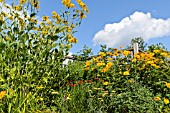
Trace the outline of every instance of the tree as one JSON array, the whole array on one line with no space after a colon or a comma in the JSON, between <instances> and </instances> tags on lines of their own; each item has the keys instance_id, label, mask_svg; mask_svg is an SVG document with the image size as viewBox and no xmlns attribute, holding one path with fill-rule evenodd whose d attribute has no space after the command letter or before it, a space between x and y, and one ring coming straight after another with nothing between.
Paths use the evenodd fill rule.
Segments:
<instances>
[{"instance_id":1,"label":"tree","mask_svg":"<svg viewBox=\"0 0 170 113\"><path fill-rule=\"evenodd\" d=\"M141 37L137 37L139 38L135 38L131 40L131 44L130 47L134 47L133 46L134 43L138 43L139 49L143 51L144 51L147 45L144 41L145 40Z\"/></svg>"}]
</instances>

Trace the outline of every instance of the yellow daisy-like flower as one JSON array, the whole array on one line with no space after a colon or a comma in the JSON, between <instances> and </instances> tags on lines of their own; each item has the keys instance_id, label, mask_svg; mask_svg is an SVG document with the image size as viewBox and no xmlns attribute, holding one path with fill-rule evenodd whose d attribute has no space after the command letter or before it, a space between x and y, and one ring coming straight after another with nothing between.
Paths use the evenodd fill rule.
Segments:
<instances>
[{"instance_id":1,"label":"yellow daisy-like flower","mask_svg":"<svg viewBox=\"0 0 170 113\"><path fill-rule=\"evenodd\" d=\"M101 62L97 63L98 68L100 66L106 65L104 64L106 63Z\"/></svg>"},{"instance_id":2,"label":"yellow daisy-like flower","mask_svg":"<svg viewBox=\"0 0 170 113\"><path fill-rule=\"evenodd\" d=\"M107 55L103 52L99 52L99 55L101 56L105 56Z\"/></svg>"},{"instance_id":3,"label":"yellow daisy-like flower","mask_svg":"<svg viewBox=\"0 0 170 113\"><path fill-rule=\"evenodd\" d=\"M134 79L129 79L128 81L129 83L133 83L134 81Z\"/></svg>"},{"instance_id":4,"label":"yellow daisy-like flower","mask_svg":"<svg viewBox=\"0 0 170 113\"><path fill-rule=\"evenodd\" d=\"M166 83L167 88L170 88L170 83Z\"/></svg>"},{"instance_id":5,"label":"yellow daisy-like flower","mask_svg":"<svg viewBox=\"0 0 170 113\"><path fill-rule=\"evenodd\" d=\"M154 53L159 53L161 51L159 50L153 50Z\"/></svg>"},{"instance_id":6,"label":"yellow daisy-like flower","mask_svg":"<svg viewBox=\"0 0 170 113\"><path fill-rule=\"evenodd\" d=\"M129 71L125 71L124 73L123 71L123 75L129 75Z\"/></svg>"},{"instance_id":7,"label":"yellow daisy-like flower","mask_svg":"<svg viewBox=\"0 0 170 113\"><path fill-rule=\"evenodd\" d=\"M129 51L124 51L123 54L125 56L129 55L130 54L132 53Z\"/></svg>"},{"instance_id":8,"label":"yellow daisy-like flower","mask_svg":"<svg viewBox=\"0 0 170 113\"><path fill-rule=\"evenodd\" d=\"M166 105L169 104L169 100L166 98L164 98L164 102Z\"/></svg>"},{"instance_id":9,"label":"yellow daisy-like flower","mask_svg":"<svg viewBox=\"0 0 170 113\"><path fill-rule=\"evenodd\" d=\"M156 101L160 101L162 99L158 96L153 99Z\"/></svg>"},{"instance_id":10,"label":"yellow daisy-like flower","mask_svg":"<svg viewBox=\"0 0 170 113\"><path fill-rule=\"evenodd\" d=\"M108 68L109 68L114 64L112 62L108 62L106 66Z\"/></svg>"},{"instance_id":11,"label":"yellow daisy-like flower","mask_svg":"<svg viewBox=\"0 0 170 113\"><path fill-rule=\"evenodd\" d=\"M103 85L108 85L109 82L104 82Z\"/></svg>"},{"instance_id":12,"label":"yellow daisy-like flower","mask_svg":"<svg viewBox=\"0 0 170 113\"><path fill-rule=\"evenodd\" d=\"M86 14L85 16L84 12L81 11L80 15L80 19L86 18Z\"/></svg>"},{"instance_id":13,"label":"yellow daisy-like flower","mask_svg":"<svg viewBox=\"0 0 170 113\"><path fill-rule=\"evenodd\" d=\"M165 57L169 55L168 54L164 52L165 53L161 53L161 55Z\"/></svg>"},{"instance_id":14,"label":"yellow daisy-like flower","mask_svg":"<svg viewBox=\"0 0 170 113\"><path fill-rule=\"evenodd\" d=\"M25 4L26 2L26 0L20 0L20 4Z\"/></svg>"},{"instance_id":15,"label":"yellow daisy-like flower","mask_svg":"<svg viewBox=\"0 0 170 113\"><path fill-rule=\"evenodd\" d=\"M49 16L43 16L42 19L43 21L47 21L49 18Z\"/></svg>"},{"instance_id":16,"label":"yellow daisy-like flower","mask_svg":"<svg viewBox=\"0 0 170 113\"><path fill-rule=\"evenodd\" d=\"M90 66L91 62L92 61L87 61L86 63L86 67Z\"/></svg>"},{"instance_id":17,"label":"yellow daisy-like flower","mask_svg":"<svg viewBox=\"0 0 170 113\"><path fill-rule=\"evenodd\" d=\"M4 98L5 94L6 96L6 91L1 91L0 94L0 99Z\"/></svg>"},{"instance_id":18,"label":"yellow daisy-like flower","mask_svg":"<svg viewBox=\"0 0 170 113\"><path fill-rule=\"evenodd\" d=\"M57 13L58 12L54 11L53 10L52 15L57 15Z\"/></svg>"},{"instance_id":19,"label":"yellow daisy-like flower","mask_svg":"<svg viewBox=\"0 0 170 113\"><path fill-rule=\"evenodd\" d=\"M0 2L5 2L5 0L0 0Z\"/></svg>"}]
</instances>

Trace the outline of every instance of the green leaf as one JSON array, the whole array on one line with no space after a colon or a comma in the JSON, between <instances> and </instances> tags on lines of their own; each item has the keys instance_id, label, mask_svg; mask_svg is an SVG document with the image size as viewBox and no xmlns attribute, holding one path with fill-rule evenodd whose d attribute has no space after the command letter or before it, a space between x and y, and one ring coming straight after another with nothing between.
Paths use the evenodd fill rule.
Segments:
<instances>
[{"instance_id":1,"label":"green leaf","mask_svg":"<svg viewBox=\"0 0 170 113\"><path fill-rule=\"evenodd\" d=\"M33 13L29 16L32 17L36 15L36 13Z\"/></svg>"},{"instance_id":2,"label":"green leaf","mask_svg":"<svg viewBox=\"0 0 170 113\"><path fill-rule=\"evenodd\" d=\"M55 35L57 36L50 36L49 38L53 41L57 41L59 37L60 36Z\"/></svg>"}]
</instances>

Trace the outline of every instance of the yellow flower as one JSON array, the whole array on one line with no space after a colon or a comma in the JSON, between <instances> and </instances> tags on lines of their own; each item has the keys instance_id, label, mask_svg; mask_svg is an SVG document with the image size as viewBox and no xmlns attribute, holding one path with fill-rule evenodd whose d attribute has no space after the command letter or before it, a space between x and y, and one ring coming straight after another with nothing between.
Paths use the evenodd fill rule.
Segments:
<instances>
[{"instance_id":1,"label":"yellow flower","mask_svg":"<svg viewBox=\"0 0 170 113\"><path fill-rule=\"evenodd\" d=\"M71 100L70 95L69 93L66 98L66 100Z\"/></svg>"},{"instance_id":2,"label":"yellow flower","mask_svg":"<svg viewBox=\"0 0 170 113\"><path fill-rule=\"evenodd\" d=\"M158 96L153 99L156 101L160 101L162 99Z\"/></svg>"},{"instance_id":3,"label":"yellow flower","mask_svg":"<svg viewBox=\"0 0 170 113\"><path fill-rule=\"evenodd\" d=\"M42 33L44 35L48 34L48 31L47 30L43 30Z\"/></svg>"},{"instance_id":4,"label":"yellow flower","mask_svg":"<svg viewBox=\"0 0 170 113\"><path fill-rule=\"evenodd\" d=\"M168 54L164 52L165 53L161 53L161 55L165 57L169 55Z\"/></svg>"},{"instance_id":5,"label":"yellow flower","mask_svg":"<svg viewBox=\"0 0 170 113\"><path fill-rule=\"evenodd\" d=\"M170 83L166 83L167 88L170 88Z\"/></svg>"},{"instance_id":6,"label":"yellow flower","mask_svg":"<svg viewBox=\"0 0 170 113\"><path fill-rule=\"evenodd\" d=\"M85 16L84 12L81 11L80 15L80 19L86 18L86 14Z\"/></svg>"},{"instance_id":7,"label":"yellow flower","mask_svg":"<svg viewBox=\"0 0 170 113\"><path fill-rule=\"evenodd\" d=\"M101 70L101 72L105 72L104 73L108 71L109 68L105 68Z\"/></svg>"},{"instance_id":8,"label":"yellow flower","mask_svg":"<svg viewBox=\"0 0 170 113\"><path fill-rule=\"evenodd\" d=\"M129 55L130 54L132 53L129 51L124 51L123 54L125 56Z\"/></svg>"},{"instance_id":9,"label":"yellow flower","mask_svg":"<svg viewBox=\"0 0 170 113\"><path fill-rule=\"evenodd\" d=\"M95 87L92 89L97 90L103 90L101 88L97 88Z\"/></svg>"},{"instance_id":10,"label":"yellow flower","mask_svg":"<svg viewBox=\"0 0 170 113\"><path fill-rule=\"evenodd\" d=\"M129 75L129 71L125 71L124 73L123 71L123 75Z\"/></svg>"},{"instance_id":11,"label":"yellow flower","mask_svg":"<svg viewBox=\"0 0 170 113\"><path fill-rule=\"evenodd\" d=\"M106 66L106 68L110 68L113 64L112 62L108 62Z\"/></svg>"},{"instance_id":12,"label":"yellow flower","mask_svg":"<svg viewBox=\"0 0 170 113\"><path fill-rule=\"evenodd\" d=\"M166 105L169 104L169 100L166 98L164 98L164 102Z\"/></svg>"},{"instance_id":13,"label":"yellow flower","mask_svg":"<svg viewBox=\"0 0 170 113\"><path fill-rule=\"evenodd\" d=\"M43 16L42 19L43 21L47 21L49 18L49 16Z\"/></svg>"},{"instance_id":14,"label":"yellow flower","mask_svg":"<svg viewBox=\"0 0 170 113\"><path fill-rule=\"evenodd\" d=\"M104 82L103 85L108 85L109 82Z\"/></svg>"},{"instance_id":15,"label":"yellow flower","mask_svg":"<svg viewBox=\"0 0 170 113\"><path fill-rule=\"evenodd\" d=\"M5 94L6 96L6 91L1 91L0 94L0 99L4 98Z\"/></svg>"},{"instance_id":16,"label":"yellow flower","mask_svg":"<svg viewBox=\"0 0 170 113\"><path fill-rule=\"evenodd\" d=\"M107 58L108 61L113 60L115 59L108 57L110 58Z\"/></svg>"},{"instance_id":17,"label":"yellow flower","mask_svg":"<svg viewBox=\"0 0 170 113\"><path fill-rule=\"evenodd\" d=\"M62 0L62 4L69 8L74 8L75 6L72 2L71 4L71 0Z\"/></svg>"},{"instance_id":18,"label":"yellow flower","mask_svg":"<svg viewBox=\"0 0 170 113\"><path fill-rule=\"evenodd\" d=\"M99 52L99 55L103 57L104 56L105 56L107 55L103 52Z\"/></svg>"},{"instance_id":19,"label":"yellow flower","mask_svg":"<svg viewBox=\"0 0 170 113\"><path fill-rule=\"evenodd\" d=\"M23 8L19 5L18 5L14 7L16 9L14 10L21 11L22 9Z\"/></svg>"},{"instance_id":20,"label":"yellow flower","mask_svg":"<svg viewBox=\"0 0 170 113\"><path fill-rule=\"evenodd\" d=\"M129 79L128 81L129 83L133 83L134 81L134 79Z\"/></svg>"},{"instance_id":21,"label":"yellow flower","mask_svg":"<svg viewBox=\"0 0 170 113\"><path fill-rule=\"evenodd\" d=\"M161 68L155 64L152 64L150 65L156 68Z\"/></svg>"},{"instance_id":22,"label":"yellow flower","mask_svg":"<svg viewBox=\"0 0 170 113\"><path fill-rule=\"evenodd\" d=\"M76 0L76 1L80 6L82 9L88 13L89 11L85 3L84 3L80 0Z\"/></svg>"},{"instance_id":23,"label":"yellow flower","mask_svg":"<svg viewBox=\"0 0 170 113\"><path fill-rule=\"evenodd\" d=\"M74 8L76 6L72 3L71 3L67 6L70 8Z\"/></svg>"},{"instance_id":24,"label":"yellow flower","mask_svg":"<svg viewBox=\"0 0 170 113\"><path fill-rule=\"evenodd\" d=\"M52 15L56 15L58 14L54 11L53 10Z\"/></svg>"},{"instance_id":25,"label":"yellow flower","mask_svg":"<svg viewBox=\"0 0 170 113\"><path fill-rule=\"evenodd\" d=\"M91 62L92 61L87 61L86 63L86 67L90 66Z\"/></svg>"},{"instance_id":26,"label":"yellow flower","mask_svg":"<svg viewBox=\"0 0 170 113\"><path fill-rule=\"evenodd\" d=\"M20 4L25 4L26 2L26 0L20 0Z\"/></svg>"},{"instance_id":27,"label":"yellow flower","mask_svg":"<svg viewBox=\"0 0 170 113\"><path fill-rule=\"evenodd\" d=\"M98 63L97 64L98 67L101 66L105 65L105 63L100 62Z\"/></svg>"},{"instance_id":28,"label":"yellow flower","mask_svg":"<svg viewBox=\"0 0 170 113\"><path fill-rule=\"evenodd\" d=\"M159 53L161 51L159 50L153 50L154 53Z\"/></svg>"},{"instance_id":29,"label":"yellow flower","mask_svg":"<svg viewBox=\"0 0 170 113\"><path fill-rule=\"evenodd\" d=\"M89 69L89 67L86 67L85 70L88 71Z\"/></svg>"},{"instance_id":30,"label":"yellow flower","mask_svg":"<svg viewBox=\"0 0 170 113\"><path fill-rule=\"evenodd\" d=\"M41 89L44 88L41 84L40 86L36 86L37 89Z\"/></svg>"},{"instance_id":31,"label":"yellow flower","mask_svg":"<svg viewBox=\"0 0 170 113\"><path fill-rule=\"evenodd\" d=\"M67 25L66 30L68 33L71 33L72 29L68 26Z\"/></svg>"},{"instance_id":32,"label":"yellow flower","mask_svg":"<svg viewBox=\"0 0 170 113\"><path fill-rule=\"evenodd\" d=\"M100 75L101 74L97 74L98 78Z\"/></svg>"},{"instance_id":33,"label":"yellow flower","mask_svg":"<svg viewBox=\"0 0 170 113\"><path fill-rule=\"evenodd\" d=\"M5 0L0 0L0 2L5 2Z\"/></svg>"},{"instance_id":34,"label":"yellow flower","mask_svg":"<svg viewBox=\"0 0 170 113\"><path fill-rule=\"evenodd\" d=\"M139 60L140 60L140 55L136 54L135 53L134 58L135 58Z\"/></svg>"}]
</instances>

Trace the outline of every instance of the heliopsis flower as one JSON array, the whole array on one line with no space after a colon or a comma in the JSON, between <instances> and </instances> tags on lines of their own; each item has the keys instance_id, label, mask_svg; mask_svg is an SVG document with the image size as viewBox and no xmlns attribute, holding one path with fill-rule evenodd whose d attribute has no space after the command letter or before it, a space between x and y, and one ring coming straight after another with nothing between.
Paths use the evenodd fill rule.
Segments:
<instances>
[{"instance_id":1,"label":"heliopsis flower","mask_svg":"<svg viewBox=\"0 0 170 113\"><path fill-rule=\"evenodd\" d=\"M84 12L81 11L80 15L80 19L86 18L86 14L85 16Z\"/></svg>"},{"instance_id":2,"label":"heliopsis flower","mask_svg":"<svg viewBox=\"0 0 170 113\"><path fill-rule=\"evenodd\" d=\"M66 100L70 100L71 98L70 99L70 94L67 94Z\"/></svg>"},{"instance_id":3,"label":"heliopsis flower","mask_svg":"<svg viewBox=\"0 0 170 113\"><path fill-rule=\"evenodd\" d=\"M100 66L106 65L104 64L106 63L101 62L97 63L98 68Z\"/></svg>"},{"instance_id":4,"label":"heliopsis flower","mask_svg":"<svg viewBox=\"0 0 170 113\"><path fill-rule=\"evenodd\" d=\"M4 98L5 94L6 96L6 91L1 91L0 94L0 99Z\"/></svg>"},{"instance_id":5,"label":"heliopsis flower","mask_svg":"<svg viewBox=\"0 0 170 113\"><path fill-rule=\"evenodd\" d=\"M104 73L107 72L109 68L105 68L100 71Z\"/></svg>"},{"instance_id":6,"label":"heliopsis flower","mask_svg":"<svg viewBox=\"0 0 170 113\"><path fill-rule=\"evenodd\" d=\"M22 9L23 8L19 5L18 5L14 7L16 9L14 10L21 11Z\"/></svg>"},{"instance_id":7,"label":"heliopsis flower","mask_svg":"<svg viewBox=\"0 0 170 113\"><path fill-rule=\"evenodd\" d=\"M161 51L159 50L153 50L154 53L159 53Z\"/></svg>"},{"instance_id":8,"label":"heliopsis flower","mask_svg":"<svg viewBox=\"0 0 170 113\"><path fill-rule=\"evenodd\" d=\"M128 81L129 83L133 83L134 81L134 79L129 79Z\"/></svg>"},{"instance_id":9,"label":"heliopsis flower","mask_svg":"<svg viewBox=\"0 0 170 113\"><path fill-rule=\"evenodd\" d=\"M90 66L91 62L92 61L87 61L86 63L86 67Z\"/></svg>"},{"instance_id":10,"label":"heliopsis flower","mask_svg":"<svg viewBox=\"0 0 170 113\"><path fill-rule=\"evenodd\" d=\"M167 88L170 88L170 83L166 83Z\"/></svg>"},{"instance_id":11,"label":"heliopsis flower","mask_svg":"<svg viewBox=\"0 0 170 113\"><path fill-rule=\"evenodd\" d=\"M52 15L57 15L56 11L54 11L53 10Z\"/></svg>"},{"instance_id":12,"label":"heliopsis flower","mask_svg":"<svg viewBox=\"0 0 170 113\"><path fill-rule=\"evenodd\" d=\"M129 71L125 71L124 73L123 71L123 75L129 75Z\"/></svg>"},{"instance_id":13,"label":"heliopsis flower","mask_svg":"<svg viewBox=\"0 0 170 113\"><path fill-rule=\"evenodd\" d=\"M109 58L111 57L107 58L108 61L113 60L115 59L113 58Z\"/></svg>"},{"instance_id":14,"label":"heliopsis flower","mask_svg":"<svg viewBox=\"0 0 170 113\"><path fill-rule=\"evenodd\" d=\"M166 98L164 98L164 102L166 105L169 104L169 100Z\"/></svg>"},{"instance_id":15,"label":"heliopsis flower","mask_svg":"<svg viewBox=\"0 0 170 113\"><path fill-rule=\"evenodd\" d=\"M109 81L108 83L107 81L102 84L104 85L108 85Z\"/></svg>"},{"instance_id":16,"label":"heliopsis flower","mask_svg":"<svg viewBox=\"0 0 170 113\"><path fill-rule=\"evenodd\" d=\"M0 0L0 2L4 2L6 0Z\"/></svg>"},{"instance_id":17,"label":"heliopsis flower","mask_svg":"<svg viewBox=\"0 0 170 113\"><path fill-rule=\"evenodd\" d=\"M25 4L26 2L26 0L20 0L20 4Z\"/></svg>"},{"instance_id":18,"label":"heliopsis flower","mask_svg":"<svg viewBox=\"0 0 170 113\"><path fill-rule=\"evenodd\" d=\"M129 51L124 51L123 54L125 56L129 55L130 54L132 53Z\"/></svg>"},{"instance_id":19,"label":"heliopsis flower","mask_svg":"<svg viewBox=\"0 0 170 113\"><path fill-rule=\"evenodd\" d=\"M47 21L49 18L49 16L43 16L42 19L43 21Z\"/></svg>"},{"instance_id":20,"label":"heliopsis flower","mask_svg":"<svg viewBox=\"0 0 170 113\"><path fill-rule=\"evenodd\" d=\"M106 68L110 68L113 64L112 62L108 62L106 65Z\"/></svg>"},{"instance_id":21,"label":"heliopsis flower","mask_svg":"<svg viewBox=\"0 0 170 113\"><path fill-rule=\"evenodd\" d=\"M162 99L158 96L153 99L156 101L160 101Z\"/></svg>"},{"instance_id":22,"label":"heliopsis flower","mask_svg":"<svg viewBox=\"0 0 170 113\"><path fill-rule=\"evenodd\" d=\"M168 54L164 52L165 53L161 53L161 55L165 57L169 55Z\"/></svg>"},{"instance_id":23,"label":"heliopsis flower","mask_svg":"<svg viewBox=\"0 0 170 113\"><path fill-rule=\"evenodd\" d=\"M99 55L101 56L105 56L107 55L103 52L99 52Z\"/></svg>"}]
</instances>

